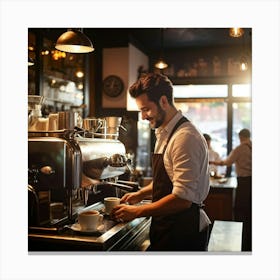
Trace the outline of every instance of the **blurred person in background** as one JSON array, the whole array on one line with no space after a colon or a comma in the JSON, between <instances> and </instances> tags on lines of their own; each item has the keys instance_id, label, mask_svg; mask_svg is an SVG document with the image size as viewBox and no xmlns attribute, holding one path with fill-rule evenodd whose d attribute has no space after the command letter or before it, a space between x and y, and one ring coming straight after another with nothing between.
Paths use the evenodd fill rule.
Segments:
<instances>
[{"instance_id":1,"label":"blurred person in background","mask_svg":"<svg viewBox=\"0 0 280 280\"><path fill-rule=\"evenodd\" d=\"M215 151L214 150L211 145L211 140L212 140L210 135L205 133L203 135L207 143L208 149L209 163L212 162L216 162L221 161L221 158L219 154ZM214 164L209 164L209 174L213 177L217 176L218 174L218 166Z\"/></svg>"},{"instance_id":2,"label":"blurred person in background","mask_svg":"<svg viewBox=\"0 0 280 280\"><path fill-rule=\"evenodd\" d=\"M240 145L231 151L227 158L223 160L219 161L210 161L211 164L231 166L233 164L235 164L237 177L237 184L235 206L235 220L238 221L243 222L242 251L252 251L252 144L250 131L244 127L239 133Z\"/></svg>"}]
</instances>

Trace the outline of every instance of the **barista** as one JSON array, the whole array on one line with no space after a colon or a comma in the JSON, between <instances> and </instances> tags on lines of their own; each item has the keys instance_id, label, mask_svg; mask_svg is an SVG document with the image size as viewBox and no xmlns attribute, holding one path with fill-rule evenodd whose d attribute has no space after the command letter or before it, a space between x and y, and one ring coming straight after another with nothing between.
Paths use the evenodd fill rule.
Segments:
<instances>
[{"instance_id":1,"label":"barista","mask_svg":"<svg viewBox=\"0 0 280 280\"><path fill-rule=\"evenodd\" d=\"M130 95L135 99L143 118L149 121L152 129L155 129L157 139L152 160L153 174L153 181L139 191L127 194L122 198L122 202L127 202L132 205L122 204L114 208L113 215L116 219L128 221L141 216L152 216L150 232L151 251L199 251L206 250L208 239L208 230L209 220L205 212L200 208L209 191L208 155L206 142L203 136L191 122L183 116L181 112L175 108L173 101L173 89L170 80L165 76L158 74L148 74L143 76L129 88ZM133 205L150 195L152 195L152 203L144 205Z\"/></svg>"}]
</instances>

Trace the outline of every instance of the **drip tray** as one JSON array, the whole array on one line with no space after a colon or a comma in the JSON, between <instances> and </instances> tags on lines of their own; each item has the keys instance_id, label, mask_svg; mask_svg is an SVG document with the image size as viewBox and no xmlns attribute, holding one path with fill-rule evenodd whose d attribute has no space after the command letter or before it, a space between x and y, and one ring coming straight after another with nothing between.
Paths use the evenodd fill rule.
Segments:
<instances>
[{"instance_id":1,"label":"drip tray","mask_svg":"<svg viewBox=\"0 0 280 280\"><path fill-rule=\"evenodd\" d=\"M122 222L122 223L112 220L108 215L104 215L103 222L103 227L98 231L91 233L87 233L81 232L75 228L77 220L72 224L69 224L63 227L59 232L51 234L52 233L29 233L29 251L104 251L127 250L132 246L127 246L137 240L137 246L139 244L148 238L148 231L150 223L150 219L145 217L137 218L129 222ZM99 202L84 208L79 211L96 210L103 214L104 204Z\"/></svg>"}]
</instances>

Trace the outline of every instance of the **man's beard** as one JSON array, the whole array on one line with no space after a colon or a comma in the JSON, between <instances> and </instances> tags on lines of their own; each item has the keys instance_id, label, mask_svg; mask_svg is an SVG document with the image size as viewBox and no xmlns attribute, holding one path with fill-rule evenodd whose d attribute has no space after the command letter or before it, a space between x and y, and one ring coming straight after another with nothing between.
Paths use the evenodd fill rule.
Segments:
<instances>
[{"instance_id":1,"label":"man's beard","mask_svg":"<svg viewBox=\"0 0 280 280\"><path fill-rule=\"evenodd\" d=\"M155 129L159 127L163 124L164 121L166 116L166 112L158 105L157 107L158 109L158 113L155 117L155 122L154 126L150 127L153 129Z\"/></svg>"}]
</instances>

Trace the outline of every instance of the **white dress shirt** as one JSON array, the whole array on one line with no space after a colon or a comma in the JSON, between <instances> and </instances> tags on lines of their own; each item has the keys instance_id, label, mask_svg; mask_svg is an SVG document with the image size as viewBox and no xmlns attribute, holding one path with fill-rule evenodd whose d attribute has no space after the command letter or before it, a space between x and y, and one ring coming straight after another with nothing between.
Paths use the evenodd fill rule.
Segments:
<instances>
[{"instance_id":1,"label":"white dress shirt","mask_svg":"<svg viewBox=\"0 0 280 280\"><path fill-rule=\"evenodd\" d=\"M185 122L178 128L171 138L167 146L164 156L164 164L168 175L173 184L173 194L183 199L186 199L195 203L200 204L204 201L209 191L208 153L207 144L203 136L191 122ZM172 130L181 117L183 116L180 110L178 111L171 121L163 128L159 127L155 132L157 139L155 147L155 153L161 154Z\"/></svg>"},{"instance_id":2,"label":"white dress shirt","mask_svg":"<svg viewBox=\"0 0 280 280\"><path fill-rule=\"evenodd\" d=\"M234 149L232 150L228 156L224 161L225 164L229 166L235 163L237 176L239 177L243 177L252 176L252 144L251 140L249 140L242 143Z\"/></svg>"}]
</instances>

